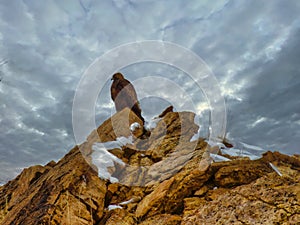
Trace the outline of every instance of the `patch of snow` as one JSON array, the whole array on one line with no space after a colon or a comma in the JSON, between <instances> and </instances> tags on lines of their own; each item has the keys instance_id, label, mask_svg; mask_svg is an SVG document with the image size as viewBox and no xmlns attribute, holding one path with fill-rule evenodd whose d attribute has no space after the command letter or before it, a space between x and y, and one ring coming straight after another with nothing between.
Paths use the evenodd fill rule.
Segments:
<instances>
[{"instance_id":1,"label":"patch of snow","mask_svg":"<svg viewBox=\"0 0 300 225\"><path fill-rule=\"evenodd\" d=\"M282 174L276 166L274 166L270 161L269 164L276 173L280 176L282 176Z\"/></svg>"},{"instance_id":2,"label":"patch of snow","mask_svg":"<svg viewBox=\"0 0 300 225\"><path fill-rule=\"evenodd\" d=\"M87 183L86 176L84 175L82 175L82 177L85 183Z\"/></svg>"},{"instance_id":3,"label":"patch of snow","mask_svg":"<svg viewBox=\"0 0 300 225\"><path fill-rule=\"evenodd\" d=\"M122 207L118 205L109 205L108 208L109 211L117 209L122 209Z\"/></svg>"},{"instance_id":4,"label":"patch of snow","mask_svg":"<svg viewBox=\"0 0 300 225\"><path fill-rule=\"evenodd\" d=\"M91 156L92 158L92 162L98 169L98 173L99 177L103 179L107 179L111 181L111 183L115 183L119 181L117 178L111 176L111 175L108 170L109 167L114 167L115 163L125 166L125 163L120 159L108 151L106 147L101 143L95 143L92 148L93 152Z\"/></svg>"},{"instance_id":5,"label":"patch of snow","mask_svg":"<svg viewBox=\"0 0 300 225\"><path fill-rule=\"evenodd\" d=\"M190 140L190 142L196 141L197 140L201 137L207 137L207 135L205 131L203 130L205 126L204 123L205 125L204 119L201 111L200 114L196 114L194 118L194 124L195 124L199 127L197 133L194 134Z\"/></svg>"},{"instance_id":6,"label":"patch of snow","mask_svg":"<svg viewBox=\"0 0 300 225\"><path fill-rule=\"evenodd\" d=\"M206 140L206 143L210 145L211 147L216 146L218 146L220 148L226 148L226 147L223 143L219 142L217 142L210 140Z\"/></svg>"},{"instance_id":7,"label":"patch of snow","mask_svg":"<svg viewBox=\"0 0 300 225\"><path fill-rule=\"evenodd\" d=\"M128 138L121 136L123 137L117 137L117 140L116 140L120 145L121 146L125 146L127 144L133 144L133 140L132 136L129 136Z\"/></svg>"},{"instance_id":8,"label":"patch of snow","mask_svg":"<svg viewBox=\"0 0 300 225\"><path fill-rule=\"evenodd\" d=\"M130 200L119 203L121 205L126 205L131 203L135 201L134 200L133 198L131 199Z\"/></svg>"},{"instance_id":9,"label":"patch of snow","mask_svg":"<svg viewBox=\"0 0 300 225\"><path fill-rule=\"evenodd\" d=\"M231 161L231 160L225 157L215 154L210 153L210 156L213 160L215 162L230 161Z\"/></svg>"},{"instance_id":10,"label":"patch of snow","mask_svg":"<svg viewBox=\"0 0 300 225\"><path fill-rule=\"evenodd\" d=\"M247 151L239 149L231 148L225 148L220 151L224 154L228 154L228 155L236 157L236 156L241 157L248 157L252 160L254 160L260 158L260 156L255 155Z\"/></svg>"},{"instance_id":11,"label":"patch of snow","mask_svg":"<svg viewBox=\"0 0 300 225\"><path fill-rule=\"evenodd\" d=\"M192 142L198 140L200 136L200 128L199 126L198 132L194 134L190 140L190 142Z\"/></svg>"},{"instance_id":12,"label":"patch of snow","mask_svg":"<svg viewBox=\"0 0 300 225\"><path fill-rule=\"evenodd\" d=\"M194 118L194 123L200 127L200 115L198 114L196 114Z\"/></svg>"},{"instance_id":13,"label":"patch of snow","mask_svg":"<svg viewBox=\"0 0 300 225\"><path fill-rule=\"evenodd\" d=\"M240 142L245 148L253 150L261 151L265 151L265 150L258 146L251 145L241 142Z\"/></svg>"},{"instance_id":14,"label":"patch of snow","mask_svg":"<svg viewBox=\"0 0 300 225\"><path fill-rule=\"evenodd\" d=\"M241 152L253 156L253 159L257 159L261 157L264 152L266 152L266 150L258 146L252 145L247 144L242 142L236 142L232 144L238 149L241 149Z\"/></svg>"},{"instance_id":15,"label":"patch of snow","mask_svg":"<svg viewBox=\"0 0 300 225\"><path fill-rule=\"evenodd\" d=\"M129 136L128 138L121 136L123 137L117 137L117 140L115 141L113 141L101 143L106 149L110 149L119 148L119 149L123 146L127 144L133 144L133 141L132 136Z\"/></svg>"},{"instance_id":16,"label":"patch of snow","mask_svg":"<svg viewBox=\"0 0 300 225\"><path fill-rule=\"evenodd\" d=\"M111 176L110 175L109 179L111 183L118 183L119 181L119 179Z\"/></svg>"},{"instance_id":17,"label":"patch of snow","mask_svg":"<svg viewBox=\"0 0 300 225\"><path fill-rule=\"evenodd\" d=\"M222 153L225 154L236 157L236 156L241 157L248 157L252 160L254 160L260 158L263 152L264 154L265 150L260 147L252 145L247 144L242 142L231 142L235 148L228 148L222 143L218 141L214 141L210 140L209 141L205 141L211 146L218 146Z\"/></svg>"},{"instance_id":18,"label":"patch of snow","mask_svg":"<svg viewBox=\"0 0 300 225\"><path fill-rule=\"evenodd\" d=\"M142 127L141 126L139 123L136 122L132 124L131 123L130 128L131 132L133 132L137 129Z\"/></svg>"},{"instance_id":19,"label":"patch of snow","mask_svg":"<svg viewBox=\"0 0 300 225\"><path fill-rule=\"evenodd\" d=\"M105 142L101 144L107 149L121 148L119 147L121 147L119 142L117 141L112 141L108 142Z\"/></svg>"},{"instance_id":20,"label":"patch of snow","mask_svg":"<svg viewBox=\"0 0 300 225\"><path fill-rule=\"evenodd\" d=\"M154 129L157 125L157 123L162 119L160 118L154 118L149 121L146 121L145 128L148 130Z\"/></svg>"}]
</instances>

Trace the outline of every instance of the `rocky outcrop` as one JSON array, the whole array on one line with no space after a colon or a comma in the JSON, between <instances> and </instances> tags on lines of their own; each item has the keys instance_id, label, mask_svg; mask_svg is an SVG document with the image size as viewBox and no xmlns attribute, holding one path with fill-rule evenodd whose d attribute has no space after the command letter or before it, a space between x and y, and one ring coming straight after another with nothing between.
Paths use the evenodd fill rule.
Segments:
<instances>
[{"instance_id":1,"label":"rocky outcrop","mask_svg":"<svg viewBox=\"0 0 300 225\"><path fill-rule=\"evenodd\" d=\"M57 163L52 162L44 167L40 166L36 166L26 169L14 180L2 187L0 194L2 219L1 224L91 224L91 221L98 221L103 215L104 205L104 201L106 193L106 182L99 179L96 172L88 165L81 155L80 150L76 147L61 160Z\"/></svg>"},{"instance_id":2,"label":"rocky outcrop","mask_svg":"<svg viewBox=\"0 0 300 225\"><path fill-rule=\"evenodd\" d=\"M191 138L197 132L198 127L194 122L194 114L190 112L173 112L167 109L157 121L156 127L152 129L149 137L145 138L143 129L138 127L133 132L129 126L134 123L142 124L141 120L127 108L106 121L88 137L86 142L73 148L63 159L56 163L52 161L45 166L34 166L24 170L18 177L0 188L0 223L4 225L21 224L51 224L148 225L162 224L166 225L211 224L299 224L300 218L300 161L299 156L289 156L276 152L267 152L258 160L234 157L231 161L211 163L208 151L218 152L217 148L208 145L204 139L190 142ZM92 159L94 143L112 141L121 136L125 137L132 136L132 143L108 151L123 161L124 165L115 164L107 169L120 182L114 183L104 179L100 179ZM269 164L271 163L276 166L282 175L281 177Z\"/></svg>"}]
</instances>

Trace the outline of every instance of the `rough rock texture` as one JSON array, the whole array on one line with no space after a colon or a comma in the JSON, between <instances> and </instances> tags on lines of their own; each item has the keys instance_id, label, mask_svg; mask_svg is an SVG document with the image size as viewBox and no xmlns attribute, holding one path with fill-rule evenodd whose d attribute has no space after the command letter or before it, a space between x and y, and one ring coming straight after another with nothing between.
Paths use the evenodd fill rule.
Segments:
<instances>
[{"instance_id":1,"label":"rough rock texture","mask_svg":"<svg viewBox=\"0 0 300 225\"><path fill-rule=\"evenodd\" d=\"M194 114L190 112L174 112L167 110L162 116L148 138L142 137L141 132L131 132L129 126L135 122L142 124L141 120L127 108L106 121L88 137L86 142L73 148L63 159L56 163L52 161L45 166L34 166L24 170L18 177L0 188L0 224L6 225L13 224L61 224L134 225L153 225L162 224L166 225L211 224L299 224L300 218L300 157L284 155L278 152L266 152L261 159L252 161L247 158L235 158L231 161L212 163L207 151L219 152L215 147L208 146L204 139L190 142L191 137L197 132L198 126L194 124ZM127 164L123 166L115 164L114 168L110 168L111 175L119 179L120 183L113 183L99 178L95 166L91 165L91 159L92 147L94 143L112 141L121 136L127 137L132 135L134 142L121 147L108 150ZM283 176L279 176L270 166L270 162L278 168Z\"/></svg>"},{"instance_id":2,"label":"rough rock texture","mask_svg":"<svg viewBox=\"0 0 300 225\"><path fill-rule=\"evenodd\" d=\"M1 188L0 195L0 199L2 218L1 224L91 224L91 221L97 221L103 216L104 204L104 200L106 192L106 187L105 182L99 179L96 172L85 162L77 146L60 161L57 164L52 162L44 167L40 166L36 166L26 169L15 179Z\"/></svg>"}]
</instances>

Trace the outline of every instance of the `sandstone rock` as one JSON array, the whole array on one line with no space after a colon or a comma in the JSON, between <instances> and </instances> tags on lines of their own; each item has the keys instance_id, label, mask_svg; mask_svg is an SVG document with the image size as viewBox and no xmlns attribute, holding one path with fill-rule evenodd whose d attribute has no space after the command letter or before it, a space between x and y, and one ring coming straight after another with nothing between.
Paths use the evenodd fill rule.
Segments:
<instances>
[{"instance_id":1,"label":"sandstone rock","mask_svg":"<svg viewBox=\"0 0 300 225\"><path fill-rule=\"evenodd\" d=\"M101 126L99 126L97 130L92 131L90 135L87 137L87 141L80 145L79 148L85 159L91 164L91 160L90 155L92 152L92 147L95 143L100 142L104 142L115 141L117 137L128 137L132 135L130 128L130 125L134 123L139 123L142 127L142 122L139 117L128 108L125 108L120 112L114 115L103 123Z\"/></svg>"},{"instance_id":2,"label":"sandstone rock","mask_svg":"<svg viewBox=\"0 0 300 225\"><path fill-rule=\"evenodd\" d=\"M123 209L116 209L108 212L107 214L99 224L100 225L137 225L136 220L133 215L130 214L130 213Z\"/></svg>"},{"instance_id":3,"label":"sandstone rock","mask_svg":"<svg viewBox=\"0 0 300 225\"><path fill-rule=\"evenodd\" d=\"M182 171L181 171L168 180L165 181L158 185L153 192L145 197L140 203L137 208L136 213L136 217L143 217L146 215L150 216L158 214L164 212L168 212L172 214L178 214L182 213L183 207L183 202L185 197L191 195L195 191L204 185L205 182L209 179L211 175L207 172L209 168L208 166L205 170L199 170L199 165L201 158L201 151L198 151L198 155L197 155L183 167Z\"/></svg>"},{"instance_id":4,"label":"sandstone rock","mask_svg":"<svg viewBox=\"0 0 300 225\"><path fill-rule=\"evenodd\" d=\"M151 215L151 214L158 213L163 210L162 209L163 205L161 205L164 201L167 196L168 192L171 188L172 185L174 181L174 177L170 179L163 182L150 194L145 197L138 206L136 212L136 216L139 217L143 217L147 214ZM149 214L149 212L153 212L151 213Z\"/></svg>"},{"instance_id":5,"label":"sandstone rock","mask_svg":"<svg viewBox=\"0 0 300 225\"><path fill-rule=\"evenodd\" d=\"M170 112L173 112L173 106L172 105L168 107L157 117L161 118L165 117L166 114Z\"/></svg>"},{"instance_id":6,"label":"sandstone rock","mask_svg":"<svg viewBox=\"0 0 300 225\"><path fill-rule=\"evenodd\" d=\"M194 196L202 196L206 193L208 193L206 192L210 189L206 186L204 186L202 187L194 193Z\"/></svg>"},{"instance_id":7,"label":"sandstone rock","mask_svg":"<svg viewBox=\"0 0 300 225\"><path fill-rule=\"evenodd\" d=\"M1 205L5 205L1 209L2 213L6 212L0 224L70 224L70 220L74 224L91 224L91 221L98 220L103 216L104 203L104 199L106 191L106 187L105 182L100 180L95 172L86 162L83 158L77 147L76 147L53 167L45 166L37 166L26 169L14 180L5 185L1 191L0 196Z\"/></svg>"},{"instance_id":8,"label":"sandstone rock","mask_svg":"<svg viewBox=\"0 0 300 225\"><path fill-rule=\"evenodd\" d=\"M165 224L169 225L220 224L299 224L300 214L300 157L284 155L278 152L267 152L261 159L253 160L238 157L226 162L211 163L208 151L219 153L218 147L211 147L202 139L190 142L191 137L197 132L198 126L194 124L194 114L190 112L172 112L168 110L161 115L161 119L155 128L151 130L151 136L145 139L141 139L131 131L129 126L135 122L141 123L138 117L127 108L106 121L88 137L86 142L70 151L66 156L57 163L51 162L44 166L34 166L24 170L18 177L0 188L0 223L4 225L23 224L86 224L109 225L113 224L138 225L150 225ZM107 150L124 162L125 166L114 164L113 168L109 168L111 175L119 179L120 183L112 183L108 180L100 179L97 173L97 168L91 166L91 159L92 147L96 142L104 142L113 141L120 136L128 137L132 135L134 144L127 144L119 148ZM270 163L277 167L282 177L271 167ZM112 205L117 206L111 211Z\"/></svg>"},{"instance_id":9,"label":"sandstone rock","mask_svg":"<svg viewBox=\"0 0 300 225\"><path fill-rule=\"evenodd\" d=\"M226 162L216 163L212 166L215 167L219 167L221 163L221 168L216 172L214 176L215 176L216 185L218 186L225 187L230 187L238 185L245 184L249 183L267 173L272 171L270 167L266 164L259 161L242 160L238 160L233 163L232 161L230 162Z\"/></svg>"},{"instance_id":10,"label":"sandstone rock","mask_svg":"<svg viewBox=\"0 0 300 225\"><path fill-rule=\"evenodd\" d=\"M180 225L181 223L182 218L180 216L176 215L164 214L160 214L162 215L159 215L147 218L146 220L138 224L141 225L161 225L159 224L166 225Z\"/></svg>"},{"instance_id":11,"label":"sandstone rock","mask_svg":"<svg viewBox=\"0 0 300 225\"><path fill-rule=\"evenodd\" d=\"M203 197L190 200L185 198L185 209L182 224L297 224L300 211L299 201L300 187L299 182L300 174L296 170L292 171L289 165L278 168L282 171L285 169L294 174L294 178L286 177L280 177L276 173L267 170L261 177L243 185L243 180L239 179L241 183L235 188L220 188L212 189ZM195 207L190 207L195 204L198 205ZM272 154L279 155L276 153L268 153Z\"/></svg>"},{"instance_id":12,"label":"sandstone rock","mask_svg":"<svg viewBox=\"0 0 300 225\"><path fill-rule=\"evenodd\" d=\"M175 174L186 164L193 158L196 150L200 150L204 152L206 144L203 139L192 142L189 141L193 135L197 132L198 126L194 124L194 114L190 112L174 113L176 112L168 112L162 120L158 122L157 126L151 131L151 136L146 140L137 140L135 147L138 151L131 157L128 165L121 172L118 176L120 178L120 182L127 185L138 185L143 186L152 185L170 178L171 176Z\"/></svg>"},{"instance_id":13,"label":"sandstone rock","mask_svg":"<svg viewBox=\"0 0 300 225\"><path fill-rule=\"evenodd\" d=\"M268 162L275 162L275 161L288 164L295 168L300 168L300 161L299 157L295 156L290 156L282 154L279 152L275 152L273 153L269 151L263 154L263 159L264 159Z\"/></svg>"},{"instance_id":14,"label":"sandstone rock","mask_svg":"<svg viewBox=\"0 0 300 225\"><path fill-rule=\"evenodd\" d=\"M204 199L197 197L188 197L184 199L184 212L183 216L184 218L188 218L190 216L194 216L195 212L204 205L206 204L206 201Z\"/></svg>"},{"instance_id":15,"label":"sandstone rock","mask_svg":"<svg viewBox=\"0 0 300 225\"><path fill-rule=\"evenodd\" d=\"M139 117L137 117L135 113L130 110L129 108L125 108L120 112L114 115L109 119L104 122L97 130L99 137L101 142L105 142L114 140L117 138L115 137L120 137L122 136L127 137L131 135L130 125L134 123L139 123L142 128L143 124Z\"/></svg>"}]
</instances>

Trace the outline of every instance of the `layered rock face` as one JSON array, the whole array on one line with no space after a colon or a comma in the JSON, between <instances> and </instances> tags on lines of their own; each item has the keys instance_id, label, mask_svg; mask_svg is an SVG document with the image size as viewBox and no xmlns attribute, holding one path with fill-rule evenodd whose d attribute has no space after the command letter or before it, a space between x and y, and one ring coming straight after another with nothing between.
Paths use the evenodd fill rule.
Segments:
<instances>
[{"instance_id":1,"label":"layered rock face","mask_svg":"<svg viewBox=\"0 0 300 225\"><path fill-rule=\"evenodd\" d=\"M129 109L125 109L106 121L88 137L86 142L73 148L66 156L57 163L52 161L45 166L34 166L24 170L18 177L0 188L0 224L6 225L19 224L56 224L141 225L148 225L237 224L299 224L300 218L300 161L299 156L289 156L276 152L267 152L259 160L250 160L246 158L235 158L230 161L212 163L207 152L211 150L217 152L215 147L210 146L202 139L190 142L191 138L197 131L198 127L194 122L194 114L190 112L167 112L157 122L156 127L151 130L151 134L144 135L142 130L137 129L130 131L130 124L142 122ZM113 182L97 173L98 168L93 163L94 143L115 141L118 137L132 137L132 143L108 150L108 152L122 160L123 164L115 162L113 166L109 166L108 171L118 182ZM280 170L282 177L271 168L270 162Z\"/></svg>"}]
</instances>

